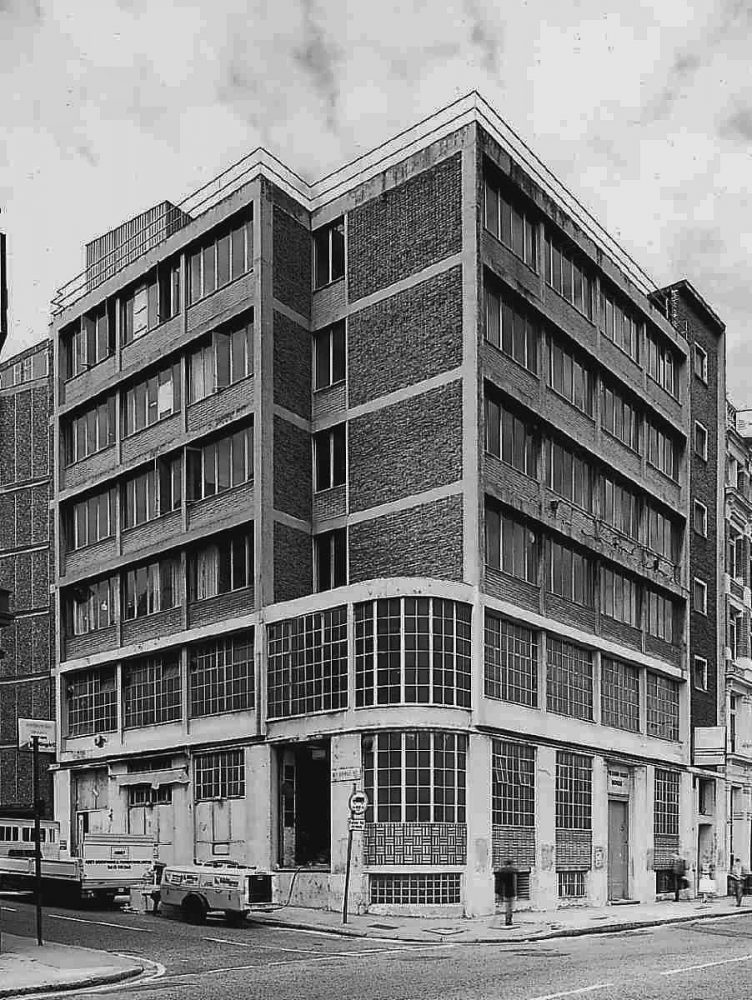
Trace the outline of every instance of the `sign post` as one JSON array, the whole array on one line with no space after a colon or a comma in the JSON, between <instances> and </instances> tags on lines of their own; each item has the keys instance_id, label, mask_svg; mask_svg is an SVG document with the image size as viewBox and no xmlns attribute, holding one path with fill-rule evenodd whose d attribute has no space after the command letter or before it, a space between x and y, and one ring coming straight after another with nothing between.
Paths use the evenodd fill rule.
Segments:
<instances>
[{"instance_id":1,"label":"sign post","mask_svg":"<svg viewBox=\"0 0 752 1000\"><path fill-rule=\"evenodd\" d=\"M342 918L342 923L346 925L348 918L348 903L352 848L353 834L354 830L363 831L365 823L365 815L368 805L368 798L365 792L356 790L354 785L349 800L348 840Z\"/></svg>"},{"instance_id":2,"label":"sign post","mask_svg":"<svg viewBox=\"0 0 752 1000\"><path fill-rule=\"evenodd\" d=\"M35 898L36 908L36 929L37 943L40 947L43 943L42 922L42 862L41 839L41 809L42 805L39 793L39 752L55 752L55 722L47 720L18 719L18 731L19 749L32 749L32 790L34 821Z\"/></svg>"}]
</instances>

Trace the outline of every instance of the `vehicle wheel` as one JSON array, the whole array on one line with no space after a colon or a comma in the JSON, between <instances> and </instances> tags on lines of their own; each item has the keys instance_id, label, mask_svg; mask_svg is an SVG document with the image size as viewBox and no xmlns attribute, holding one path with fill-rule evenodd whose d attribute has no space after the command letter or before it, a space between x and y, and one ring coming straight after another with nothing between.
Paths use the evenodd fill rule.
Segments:
<instances>
[{"instance_id":1,"label":"vehicle wheel","mask_svg":"<svg viewBox=\"0 0 752 1000\"><path fill-rule=\"evenodd\" d=\"M244 925L246 921L246 913L243 911L226 910L225 913L225 918L228 925L235 927L239 927Z\"/></svg>"},{"instance_id":2,"label":"vehicle wheel","mask_svg":"<svg viewBox=\"0 0 752 1000\"><path fill-rule=\"evenodd\" d=\"M205 924L207 912L205 903L199 896L193 895L189 895L183 902L181 907L184 918L188 923L195 924Z\"/></svg>"}]
</instances>

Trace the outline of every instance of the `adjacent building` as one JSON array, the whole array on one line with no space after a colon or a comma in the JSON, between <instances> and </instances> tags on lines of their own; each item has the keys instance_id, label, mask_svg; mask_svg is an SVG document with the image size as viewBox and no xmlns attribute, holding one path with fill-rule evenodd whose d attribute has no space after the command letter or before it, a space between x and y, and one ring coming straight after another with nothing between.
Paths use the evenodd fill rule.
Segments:
<instances>
[{"instance_id":1,"label":"adjacent building","mask_svg":"<svg viewBox=\"0 0 752 1000\"><path fill-rule=\"evenodd\" d=\"M660 291L476 94L472 95L312 186L262 150L180 207L165 203L88 244L86 269L53 302L53 481L55 657L59 735L55 809L72 852L88 830L151 832L163 862L228 858L274 868L280 893L303 905L341 906L351 790L362 787L370 798L364 831L355 833L351 907L494 911L496 871L509 856L518 864L522 899L534 907L649 899L668 889L673 851L723 864L723 799L712 764L692 765L692 729L723 723L716 627L724 587L709 561L723 529L715 515L723 456L722 325L686 281ZM695 497L707 509L703 547L694 546ZM710 833L695 826L705 816L710 784L715 795ZM702 686L693 682L699 658L708 662ZM695 375L702 351L708 366L704 382Z\"/></svg>"}]
</instances>

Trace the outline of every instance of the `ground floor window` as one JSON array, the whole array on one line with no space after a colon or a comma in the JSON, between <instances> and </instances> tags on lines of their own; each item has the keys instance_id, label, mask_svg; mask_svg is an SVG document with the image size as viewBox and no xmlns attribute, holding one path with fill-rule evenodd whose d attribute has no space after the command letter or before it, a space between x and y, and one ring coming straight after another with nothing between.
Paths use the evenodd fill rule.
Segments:
<instances>
[{"instance_id":1,"label":"ground floor window","mask_svg":"<svg viewBox=\"0 0 752 1000\"><path fill-rule=\"evenodd\" d=\"M172 787L169 785L162 785L155 789L148 785L141 786L131 786L128 790L128 803L129 807L149 806L170 804L172 801Z\"/></svg>"},{"instance_id":2,"label":"ground floor window","mask_svg":"<svg viewBox=\"0 0 752 1000\"><path fill-rule=\"evenodd\" d=\"M198 754L194 759L195 772L195 795L196 801L212 799L240 798L245 795L244 753L242 749Z\"/></svg>"},{"instance_id":3,"label":"ground floor window","mask_svg":"<svg viewBox=\"0 0 752 1000\"><path fill-rule=\"evenodd\" d=\"M518 870L516 876L516 886L517 894L516 898L522 900L530 900L530 891L531 875L529 871ZM503 901L503 893L501 885L501 879L499 871L494 873L495 891L495 896L498 902Z\"/></svg>"},{"instance_id":4,"label":"ground floor window","mask_svg":"<svg viewBox=\"0 0 752 1000\"><path fill-rule=\"evenodd\" d=\"M459 904L461 900L461 877L459 873L424 873L419 874L373 874L369 876L370 888L370 904L405 905L440 905Z\"/></svg>"},{"instance_id":5,"label":"ground floor window","mask_svg":"<svg viewBox=\"0 0 752 1000\"><path fill-rule=\"evenodd\" d=\"M567 899L584 898L586 894L586 871L557 871L558 889L558 898Z\"/></svg>"}]
</instances>

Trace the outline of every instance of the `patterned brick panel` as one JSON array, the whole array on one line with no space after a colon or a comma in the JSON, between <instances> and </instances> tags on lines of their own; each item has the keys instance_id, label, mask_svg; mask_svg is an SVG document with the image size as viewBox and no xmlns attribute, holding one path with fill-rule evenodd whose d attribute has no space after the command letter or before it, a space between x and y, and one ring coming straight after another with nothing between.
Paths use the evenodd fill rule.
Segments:
<instances>
[{"instance_id":1,"label":"patterned brick panel","mask_svg":"<svg viewBox=\"0 0 752 1000\"><path fill-rule=\"evenodd\" d=\"M309 533L300 531L280 522L274 522L274 601L289 600L312 593L312 541Z\"/></svg>"},{"instance_id":2,"label":"patterned brick panel","mask_svg":"<svg viewBox=\"0 0 752 1000\"><path fill-rule=\"evenodd\" d=\"M556 870L589 870L592 866L592 832L588 831L561 829L556 829Z\"/></svg>"},{"instance_id":3,"label":"patterned brick panel","mask_svg":"<svg viewBox=\"0 0 752 1000\"><path fill-rule=\"evenodd\" d=\"M434 865L438 864L453 865L465 864L467 853L467 830L465 824L441 823L372 823L365 826L363 841L363 851L364 863L368 865Z\"/></svg>"},{"instance_id":4,"label":"patterned brick panel","mask_svg":"<svg viewBox=\"0 0 752 1000\"><path fill-rule=\"evenodd\" d=\"M536 863L536 844L534 827L509 827L494 825L492 829L492 867L496 869L504 865L507 859L511 859L519 868L534 867Z\"/></svg>"},{"instance_id":5,"label":"patterned brick panel","mask_svg":"<svg viewBox=\"0 0 752 1000\"><path fill-rule=\"evenodd\" d=\"M88 573L94 576L100 571L105 562L117 558L117 552L116 542L113 537L102 541L94 545L71 551L65 554L64 563L64 574ZM123 550L126 551L125 539L127 534L123 535Z\"/></svg>"},{"instance_id":6,"label":"patterned brick panel","mask_svg":"<svg viewBox=\"0 0 752 1000\"><path fill-rule=\"evenodd\" d=\"M71 636L66 639L64 645L66 658L71 659L117 648L118 642L117 625L112 626L79 636Z\"/></svg>"},{"instance_id":7,"label":"patterned brick panel","mask_svg":"<svg viewBox=\"0 0 752 1000\"><path fill-rule=\"evenodd\" d=\"M143 641L149 638L157 638L182 629L182 610L180 606L162 612L123 622L122 627L122 645Z\"/></svg>"},{"instance_id":8,"label":"patterned brick panel","mask_svg":"<svg viewBox=\"0 0 752 1000\"><path fill-rule=\"evenodd\" d=\"M461 153L457 154L353 209L347 217L348 261L348 293L352 302L407 277L452 254L460 251L462 243L461 218Z\"/></svg>"},{"instance_id":9,"label":"patterned brick panel","mask_svg":"<svg viewBox=\"0 0 752 1000\"><path fill-rule=\"evenodd\" d=\"M252 481L220 494L189 505L189 527L194 528L206 526L211 526L216 530L220 530L230 519L242 513L250 520L253 515L254 482Z\"/></svg>"},{"instance_id":10,"label":"patterned brick panel","mask_svg":"<svg viewBox=\"0 0 752 1000\"><path fill-rule=\"evenodd\" d=\"M679 664L681 661L681 652L679 647L668 643L650 634L645 634L645 652L665 660L672 663Z\"/></svg>"},{"instance_id":11,"label":"patterned brick panel","mask_svg":"<svg viewBox=\"0 0 752 1000\"><path fill-rule=\"evenodd\" d=\"M424 576L442 579L461 580L463 575L462 497L453 496L438 501L352 525L349 529L349 581L353 583L365 580L397 576Z\"/></svg>"},{"instance_id":12,"label":"patterned brick panel","mask_svg":"<svg viewBox=\"0 0 752 1000\"><path fill-rule=\"evenodd\" d=\"M486 566L485 573L485 592L501 600L509 601L523 608L537 612L540 610L540 592L538 587L525 581L518 580L501 572L493 567Z\"/></svg>"},{"instance_id":13,"label":"patterned brick panel","mask_svg":"<svg viewBox=\"0 0 752 1000\"><path fill-rule=\"evenodd\" d=\"M679 852L679 839L678 835L654 835L654 853L653 868L656 870L664 870L672 867L672 855Z\"/></svg>"},{"instance_id":14,"label":"patterned brick panel","mask_svg":"<svg viewBox=\"0 0 752 1000\"><path fill-rule=\"evenodd\" d=\"M273 211L273 295L279 301L289 306L305 317L309 317L311 312L311 258L312 256L310 231L275 204Z\"/></svg>"},{"instance_id":15,"label":"patterned brick panel","mask_svg":"<svg viewBox=\"0 0 752 1000\"><path fill-rule=\"evenodd\" d=\"M254 610L254 588L250 587L239 591L227 594L223 594L203 601L193 603L189 605L189 627L196 627L250 613Z\"/></svg>"},{"instance_id":16,"label":"patterned brick panel","mask_svg":"<svg viewBox=\"0 0 752 1000\"><path fill-rule=\"evenodd\" d=\"M241 381L190 405L187 412L187 427L189 432L200 432L205 433L251 409L254 405L255 395L255 381L253 375Z\"/></svg>"},{"instance_id":17,"label":"patterned brick panel","mask_svg":"<svg viewBox=\"0 0 752 1000\"><path fill-rule=\"evenodd\" d=\"M346 382L342 382L328 388L313 392L312 415L314 420L341 415L343 419L346 406L347 396Z\"/></svg>"},{"instance_id":18,"label":"patterned brick panel","mask_svg":"<svg viewBox=\"0 0 752 1000\"><path fill-rule=\"evenodd\" d=\"M211 294L188 308L187 327L188 331L198 330L201 326L213 327L237 312L239 307L250 306L254 300L255 289L253 272L238 278L229 284Z\"/></svg>"},{"instance_id":19,"label":"patterned brick panel","mask_svg":"<svg viewBox=\"0 0 752 1000\"><path fill-rule=\"evenodd\" d=\"M275 415L274 422L274 505L276 509L287 513L306 521L310 521L312 514L312 456L311 435L297 426Z\"/></svg>"},{"instance_id":20,"label":"patterned brick panel","mask_svg":"<svg viewBox=\"0 0 752 1000\"><path fill-rule=\"evenodd\" d=\"M310 333L284 315L275 311L273 315L274 357L274 402L307 419L311 417L312 353L312 346Z\"/></svg>"},{"instance_id":21,"label":"patterned brick panel","mask_svg":"<svg viewBox=\"0 0 752 1000\"><path fill-rule=\"evenodd\" d=\"M153 454L156 450L163 450L170 445L181 432L180 419L179 414L174 414L133 435L122 440L122 463L128 463L140 458Z\"/></svg>"},{"instance_id":22,"label":"patterned brick panel","mask_svg":"<svg viewBox=\"0 0 752 1000\"><path fill-rule=\"evenodd\" d=\"M416 383L459 366L462 362L462 302L461 267L457 266L410 289L375 304L352 315L348 322L348 376L351 406L355 406L385 394Z\"/></svg>"}]
</instances>

